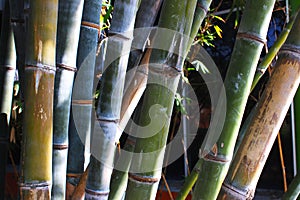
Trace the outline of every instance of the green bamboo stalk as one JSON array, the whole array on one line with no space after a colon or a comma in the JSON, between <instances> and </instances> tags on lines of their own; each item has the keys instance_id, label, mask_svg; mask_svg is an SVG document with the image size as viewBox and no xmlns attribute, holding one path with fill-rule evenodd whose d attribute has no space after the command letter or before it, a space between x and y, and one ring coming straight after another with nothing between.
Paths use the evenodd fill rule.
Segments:
<instances>
[{"instance_id":1,"label":"green bamboo stalk","mask_svg":"<svg viewBox=\"0 0 300 200\"><path fill-rule=\"evenodd\" d=\"M284 194L282 198L284 200L296 200L298 196L299 198L300 192L300 174L299 172L295 178L294 176L294 178L288 187L288 189Z\"/></svg>"},{"instance_id":2,"label":"green bamboo stalk","mask_svg":"<svg viewBox=\"0 0 300 200\"><path fill-rule=\"evenodd\" d=\"M45 1L41 0L36 0L31 2L28 29L26 51L25 83L24 108L24 119L22 151L22 177L20 187L20 199L33 199L37 198L44 199L50 199L50 194L52 178L52 148L53 104L53 96L55 68L56 36L57 27L58 1L54 0Z\"/></svg>"},{"instance_id":3,"label":"green bamboo stalk","mask_svg":"<svg viewBox=\"0 0 300 200\"><path fill-rule=\"evenodd\" d=\"M219 197L229 199L252 199L254 196L255 189L264 165L284 119L298 87L300 82L300 55L299 51L300 47L300 39L299 35L300 27L300 15L298 14L294 25L286 42L279 53L279 58L269 81L260 100L253 119L251 121L250 125L233 161L224 183Z\"/></svg>"},{"instance_id":4,"label":"green bamboo stalk","mask_svg":"<svg viewBox=\"0 0 300 200\"><path fill-rule=\"evenodd\" d=\"M89 140L91 129L92 120L91 119L93 108L92 102L93 96L93 90L96 53L98 41L99 22L99 18L102 5L98 0L92 0L90 1L84 1L83 11L80 31L80 35L76 62L78 71L75 82L72 98L72 105L69 129L69 145L67 171L67 197L72 196L75 188L72 186L77 186L84 171L89 161L89 149L84 146L89 143ZM76 199L80 197L72 197Z\"/></svg>"},{"instance_id":5,"label":"green bamboo stalk","mask_svg":"<svg viewBox=\"0 0 300 200\"><path fill-rule=\"evenodd\" d=\"M133 44L131 48L133 49L130 53L127 70L131 70L127 73L125 82L124 91L121 109L121 115L120 126L125 128L126 125L138 103L141 97L144 92L147 81L149 54L149 50L146 54L145 49L146 43L149 37L150 33L146 34L146 30L138 28L152 27L156 19L158 13L162 4L162 0L150 0L146 1L142 1L137 13L135 24L135 29L137 29L137 32L141 32L144 34L136 34L136 37L134 37ZM131 158L126 158L125 161L120 157L117 162L121 162L124 170L114 169L112 175L110 187L109 199L115 200L123 198L127 185L128 175L128 171L130 166ZM135 139L129 136L124 147L124 151L133 152ZM144 55L143 61L140 61L143 55Z\"/></svg>"},{"instance_id":6,"label":"green bamboo stalk","mask_svg":"<svg viewBox=\"0 0 300 200\"><path fill-rule=\"evenodd\" d=\"M153 43L164 44L170 52L157 49L153 49L150 58L149 65L148 84L146 89L143 103L139 123L143 126L151 123L151 127L159 128L157 132L153 133L153 128L146 129L142 127L136 131L145 138L138 138L136 142L135 151L138 155L133 158L131 165L129 177L125 199L154 199L155 197L161 175L161 171L164 151L168 133L171 114L175 95L183 65L182 59L185 55L187 50L187 38L180 36L175 36L172 34L167 36L163 35L156 35L154 39ZM193 1L165 0L163 5L159 22L159 27L173 30L180 34L190 35L193 14L195 10L197 0ZM176 56L173 48L175 43L179 45L176 47L181 57ZM149 156L144 155L155 151L159 152ZM148 136L144 135L149 132L154 135ZM150 111L151 119L147 115Z\"/></svg>"},{"instance_id":7,"label":"green bamboo stalk","mask_svg":"<svg viewBox=\"0 0 300 200\"><path fill-rule=\"evenodd\" d=\"M91 151L95 153L91 157L90 167L86 187L86 199L108 199L110 182L112 172L113 160L117 143L120 136L118 133L118 121L120 120L121 104L124 85L126 70L128 62L130 48L133 36L131 31L133 31L136 14L140 1L138 0L116 0L114 6L114 15L109 33L113 36L108 39L105 62L105 66L108 66L104 72L101 79L100 92L97 110L97 120L100 125L102 132L95 132L92 137L93 141ZM119 55L120 57L108 64L112 55ZM96 139L100 136L95 134L100 134L101 138L100 141ZM96 128L99 126L97 123Z\"/></svg>"},{"instance_id":8,"label":"green bamboo stalk","mask_svg":"<svg viewBox=\"0 0 300 200\"><path fill-rule=\"evenodd\" d=\"M56 65L57 69L55 77L54 93L53 124L53 153L52 166L53 164L52 173L53 183L51 197L54 199L64 199L66 195L66 174L68 150L68 132L70 112L71 98L74 76L76 68L76 60L80 29L83 7L83 0L65 0L59 2L58 17L58 25L56 53Z\"/></svg>"},{"instance_id":9,"label":"green bamboo stalk","mask_svg":"<svg viewBox=\"0 0 300 200\"><path fill-rule=\"evenodd\" d=\"M213 144L204 143L201 150L200 159L203 161L198 180L197 181L194 192L193 199L216 199L229 167L230 162L232 158L235 144L249 93L261 51L264 44L273 8L275 1L264 0L258 1L248 0L246 5L240 25L228 70L224 83L227 97L227 109L224 126L220 136L217 140L215 145ZM212 144L217 151L214 152ZM215 135L208 135L207 137L212 137Z\"/></svg>"},{"instance_id":10,"label":"green bamboo stalk","mask_svg":"<svg viewBox=\"0 0 300 200\"><path fill-rule=\"evenodd\" d=\"M16 59L15 44L11 25L10 24L10 15L9 2L10 1L6 0L3 14L2 19L1 33L0 42L0 161L1 159L0 168L0 199L4 199L5 185L6 168L8 151L9 135L9 127L11 112L13 92L14 79L16 66Z\"/></svg>"},{"instance_id":11,"label":"green bamboo stalk","mask_svg":"<svg viewBox=\"0 0 300 200\"><path fill-rule=\"evenodd\" d=\"M191 38L195 38L197 34L206 15L212 1L213 0L198 0L197 2L197 6L195 10L193 22L190 35ZM198 170L201 166L201 162L199 162L193 169L191 173L186 179L177 196L176 195L176 200L184 200L187 196L191 190L195 183L198 178ZM193 41L190 41L188 45L188 51L191 47Z\"/></svg>"}]
</instances>

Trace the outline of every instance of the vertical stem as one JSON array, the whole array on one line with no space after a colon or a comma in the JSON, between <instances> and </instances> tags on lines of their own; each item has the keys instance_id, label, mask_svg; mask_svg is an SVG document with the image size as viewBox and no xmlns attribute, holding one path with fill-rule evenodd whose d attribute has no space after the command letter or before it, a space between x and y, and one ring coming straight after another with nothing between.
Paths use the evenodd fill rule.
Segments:
<instances>
[{"instance_id":1,"label":"vertical stem","mask_svg":"<svg viewBox=\"0 0 300 200\"><path fill-rule=\"evenodd\" d=\"M55 77L53 119L54 123L53 130L53 161L52 159L53 170L52 168L53 176L52 198L57 199L64 199L66 195L66 172L67 166L68 144L68 132L70 112L71 98L74 74L76 70L76 61L79 36L83 5L83 0L65 0L59 2L58 19L58 23L56 61L56 67L57 69Z\"/></svg>"},{"instance_id":2,"label":"vertical stem","mask_svg":"<svg viewBox=\"0 0 300 200\"><path fill-rule=\"evenodd\" d=\"M46 1L40 0L35 0L31 2L27 39L25 75L24 117L22 157L23 161L22 170L21 191L20 195L22 199L32 199L37 198L46 199L50 199L50 192L52 180L52 131L53 99L54 85L55 63L56 41L58 6L58 0L52 0Z\"/></svg>"},{"instance_id":3,"label":"vertical stem","mask_svg":"<svg viewBox=\"0 0 300 200\"><path fill-rule=\"evenodd\" d=\"M86 167L89 160L89 148L92 121L91 118L93 111L93 92L94 77L96 54L98 39L98 33L100 29L99 24L99 18L102 5L100 0L90 0L88 1L84 1L83 12L82 16L76 64L77 64L77 70L72 97L72 105L69 129L69 145L67 171L67 196L72 196L74 191L72 185L76 187L80 180L80 178ZM81 197L73 197L76 198L83 198Z\"/></svg>"},{"instance_id":4,"label":"vertical stem","mask_svg":"<svg viewBox=\"0 0 300 200\"><path fill-rule=\"evenodd\" d=\"M203 162L193 195L193 199L216 199L229 167L229 165L233 156L234 148L240 126L245 108L258 61L266 38L268 27L275 2L274 0L263 0L259 1L249 0L246 4L245 8L238 32L237 37L229 66L224 83L226 92L227 111L226 112L225 122L219 138L215 138L216 142L215 144L203 143L201 150L200 158ZM213 137L208 134L206 138ZM218 149L215 153L213 149Z\"/></svg>"}]
</instances>

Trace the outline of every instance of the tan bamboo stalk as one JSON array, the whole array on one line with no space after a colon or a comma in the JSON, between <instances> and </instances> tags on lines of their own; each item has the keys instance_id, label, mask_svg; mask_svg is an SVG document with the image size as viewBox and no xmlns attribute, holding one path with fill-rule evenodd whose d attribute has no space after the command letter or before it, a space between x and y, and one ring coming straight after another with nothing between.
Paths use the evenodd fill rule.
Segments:
<instances>
[{"instance_id":1,"label":"tan bamboo stalk","mask_svg":"<svg viewBox=\"0 0 300 200\"><path fill-rule=\"evenodd\" d=\"M27 35L25 76L24 117L22 152L22 177L20 185L20 199L50 199L50 194L52 179L52 143L53 97L54 86L55 64L56 42L57 21L58 11L58 0L52 0L46 1L40 0L33 0L30 5L30 9L28 29Z\"/></svg>"},{"instance_id":2,"label":"tan bamboo stalk","mask_svg":"<svg viewBox=\"0 0 300 200\"><path fill-rule=\"evenodd\" d=\"M199 173L199 177L196 183L193 196L193 200L200 199L216 199L228 170L234 152L234 148L245 108L258 61L264 44L266 39L267 32L271 17L275 1L265 0L255 1L257 0L248 0L242 17L230 62L224 83L226 94L226 115L224 124L221 133L211 133L207 135L205 141L202 146L199 154L200 158L203 162Z\"/></svg>"},{"instance_id":3,"label":"tan bamboo stalk","mask_svg":"<svg viewBox=\"0 0 300 200\"><path fill-rule=\"evenodd\" d=\"M254 196L255 189L264 165L283 121L298 87L300 82L300 39L299 35L300 27L300 15L298 14L295 23L289 36L286 42L280 51L278 60L269 82L268 83L260 100L253 119L251 120L250 125L233 161L219 197L220 198L233 199L252 199Z\"/></svg>"}]
</instances>

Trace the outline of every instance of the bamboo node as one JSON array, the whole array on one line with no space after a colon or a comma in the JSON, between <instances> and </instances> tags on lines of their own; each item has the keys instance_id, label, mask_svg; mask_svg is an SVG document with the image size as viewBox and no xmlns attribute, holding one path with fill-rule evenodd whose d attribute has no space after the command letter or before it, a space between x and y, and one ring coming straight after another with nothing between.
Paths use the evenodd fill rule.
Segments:
<instances>
[{"instance_id":1,"label":"bamboo node","mask_svg":"<svg viewBox=\"0 0 300 200\"><path fill-rule=\"evenodd\" d=\"M56 68L59 69L63 69L64 70L76 72L77 70L77 68L76 67L68 66L64 64L60 63L56 63Z\"/></svg>"},{"instance_id":2,"label":"bamboo node","mask_svg":"<svg viewBox=\"0 0 300 200\"><path fill-rule=\"evenodd\" d=\"M140 182L144 183L153 184L159 181L159 178L157 178L146 176L142 176L130 173L129 174L129 179L134 180L132 181Z\"/></svg>"},{"instance_id":3,"label":"bamboo node","mask_svg":"<svg viewBox=\"0 0 300 200\"><path fill-rule=\"evenodd\" d=\"M197 5L197 7L201 9L206 13L208 12L208 9L202 5L202 4L198 2Z\"/></svg>"},{"instance_id":4,"label":"bamboo node","mask_svg":"<svg viewBox=\"0 0 300 200\"><path fill-rule=\"evenodd\" d=\"M229 194L229 198L232 197L230 198L234 197L234 199L253 199L254 195L252 191L251 193L251 190L245 191L246 190L242 190L229 184L225 182L224 181L222 185L222 189L228 196Z\"/></svg>"},{"instance_id":5,"label":"bamboo node","mask_svg":"<svg viewBox=\"0 0 300 200\"><path fill-rule=\"evenodd\" d=\"M56 150L63 150L68 149L68 145L62 144L53 144L53 149Z\"/></svg>"},{"instance_id":6,"label":"bamboo node","mask_svg":"<svg viewBox=\"0 0 300 200\"><path fill-rule=\"evenodd\" d=\"M81 25L84 26L91 28L96 29L99 31L100 30L100 26L97 24L85 21L83 21L82 20Z\"/></svg>"},{"instance_id":7,"label":"bamboo node","mask_svg":"<svg viewBox=\"0 0 300 200\"><path fill-rule=\"evenodd\" d=\"M264 38L262 38L258 35L252 33L240 32L238 33L237 34L237 38L241 38L246 39L253 40L263 44L264 45L266 45L267 40Z\"/></svg>"},{"instance_id":8,"label":"bamboo node","mask_svg":"<svg viewBox=\"0 0 300 200\"><path fill-rule=\"evenodd\" d=\"M284 45L283 45L279 53L280 54L285 53L289 53L298 54L296 55L300 56L300 47L295 45L286 44Z\"/></svg>"},{"instance_id":9,"label":"bamboo node","mask_svg":"<svg viewBox=\"0 0 300 200\"><path fill-rule=\"evenodd\" d=\"M96 191L86 188L85 190L86 194L89 194L95 196L108 196L109 194L109 190L107 191Z\"/></svg>"},{"instance_id":10,"label":"bamboo node","mask_svg":"<svg viewBox=\"0 0 300 200\"><path fill-rule=\"evenodd\" d=\"M4 69L10 71L16 70L15 69L15 67L7 65L2 65L1 64L0 69Z\"/></svg>"},{"instance_id":11,"label":"bamboo node","mask_svg":"<svg viewBox=\"0 0 300 200\"><path fill-rule=\"evenodd\" d=\"M18 23L22 24L26 22L25 21L23 18L11 18L10 21L12 23Z\"/></svg>"},{"instance_id":12,"label":"bamboo node","mask_svg":"<svg viewBox=\"0 0 300 200\"><path fill-rule=\"evenodd\" d=\"M54 71L54 72L56 71L56 67L48 65L49 66L41 64L37 64L35 65L27 65L26 64L25 69L36 69L34 68L38 69L50 71Z\"/></svg>"}]
</instances>

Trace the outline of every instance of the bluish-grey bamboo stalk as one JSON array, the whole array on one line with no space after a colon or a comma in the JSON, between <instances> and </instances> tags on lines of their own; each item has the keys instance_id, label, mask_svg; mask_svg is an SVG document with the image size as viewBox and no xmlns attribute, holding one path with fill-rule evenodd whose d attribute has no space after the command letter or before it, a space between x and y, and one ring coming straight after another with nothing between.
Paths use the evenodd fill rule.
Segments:
<instances>
[{"instance_id":1,"label":"bluish-grey bamboo stalk","mask_svg":"<svg viewBox=\"0 0 300 200\"><path fill-rule=\"evenodd\" d=\"M154 46L158 44L164 45L164 50L158 49L153 49L150 56L148 78L148 82L141 110L141 114L139 120L141 126L148 126L146 127L140 127L137 131L142 138L138 138L135 147L135 153L139 156L134 156L131 164L129 178L126 192L125 199L143 199L147 200L155 198L161 174L161 170L163 163L163 158L169 127L171 113L173 106L174 98L183 64L183 59L186 54L190 32L192 25L193 16L196 6L196 1L190 1L166 0L163 4L159 24L159 28L165 28L166 32L162 35L162 30L158 29L153 42ZM153 128L158 128L157 133ZM148 133L152 136L144 135ZM157 153L152 152L157 151Z\"/></svg>"},{"instance_id":2,"label":"bluish-grey bamboo stalk","mask_svg":"<svg viewBox=\"0 0 300 200\"><path fill-rule=\"evenodd\" d=\"M69 128L69 145L67 171L67 198L72 196L75 188L79 182L80 178L88 163L89 159L88 149L84 147L89 141L91 129L91 117L93 109L93 95L94 73L95 68L96 52L98 41L98 33L100 29L99 24L99 18L102 5L101 1L95 0L84 1L78 48L76 66L77 64L77 74L75 80L72 98L72 104ZM72 197L76 198L80 197Z\"/></svg>"},{"instance_id":3,"label":"bluish-grey bamboo stalk","mask_svg":"<svg viewBox=\"0 0 300 200\"><path fill-rule=\"evenodd\" d=\"M14 79L16 66L16 59L15 44L11 25L10 24L10 15L9 2L10 1L6 0L2 17L2 22L0 42L0 161L0 199L4 199L5 185L5 181L7 158L8 153L9 133L9 127L11 112L13 92Z\"/></svg>"},{"instance_id":4,"label":"bluish-grey bamboo stalk","mask_svg":"<svg viewBox=\"0 0 300 200\"><path fill-rule=\"evenodd\" d=\"M102 130L94 132L92 137L91 158L90 166L86 188L86 199L108 199L111 175L113 170L113 160L117 143L119 139L118 123L120 119L120 115L125 76L127 67L129 54L133 37L133 31L136 14L140 1L136 0L124 1L126 0L116 0L114 6L114 15L109 33L111 35L108 39L105 61L105 69L101 81L97 111L97 119L94 131L98 128ZM99 141L99 135L101 139ZM115 57L115 59L110 58Z\"/></svg>"},{"instance_id":5,"label":"bluish-grey bamboo stalk","mask_svg":"<svg viewBox=\"0 0 300 200\"><path fill-rule=\"evenodd\" d=\"M55 64L58 5L58 0L31 0L29 20L26 39L25 78L24 113L24 119L22 147L22 177L20 183L20 199L50 199L50 195L52 180L52 151L53 129L53 103Z\"/></svg>"},{"instance_id":6,"label":"bluish-grey bamboo stalk","mask_svg":"<svg viewBox=\"0 0 300 200\"><path fill-rule=\"evenodd\" d=\"M121 115L120 126L123 127L127 126L127 123L130 118L140 99L145 89L147 80L149 56L150 52L145 54L146 44L150 34L151 27L153 26L162 3L162 0L143 0L138 10L136 19L135 24L136 36L133 41L132 50L129 57L127 72L123 97L121 111ZM126 165L128 166L123 168L128 170L122 170L114 169L112 175L110 187L109 199L113 200L117 200L122 198L126 189L127 185L128 176L128 172L130 165L130 158L126 158L125 163L121 158L119 159L123 166ZM134 148L133 144L135 140L129 136L124 147L124 151L128 151L132 152ZM140 61L144 54L144 61Z\"/></svg>"},{"instance_id":7,"label":"bluish-grey bamboo stalk","mask_svg":"<svg viewBox=\"0 0 300 200\"><path fill-rule=\"evenodd\" d=\"M68 132L70 112L71 99L75 70L76 72L76 60L80 29L81 20L83 8L83 0L59 0L58 21L58 26L56 50L56 70L54 90L53 127L53 155L52 164L53 166L52 171L53 183L51 197L54 199L64 199L66 195L66 173L67 167L68 145Z\"/></svg>"},{"instance_id":8,"label":"bluish-grey bamboo stalk","mask_svg":"<svg viewBox=\"0 0 300 200\"><path fill-rule=\"evenodd\" d=\"M238 32L237 37L226 77L224 82L227 99L227 111L223 128L219 138L214 138L217 142L214 144L206 143L202 144L200 157L202 164L197 182L196 182L193 199L216 199L224 179L227 173L231 160L233 156L234 148L248 97L258 61L264 44L266 39L266 36L271 17L272 12L275 1L265 0L256 1L252 0L248 0L246 4L245 8ZM207 135L207 138L212 138L212 135Z\"/></svg>"}]
</instances>

